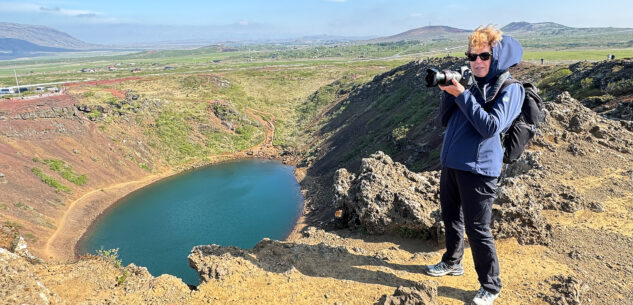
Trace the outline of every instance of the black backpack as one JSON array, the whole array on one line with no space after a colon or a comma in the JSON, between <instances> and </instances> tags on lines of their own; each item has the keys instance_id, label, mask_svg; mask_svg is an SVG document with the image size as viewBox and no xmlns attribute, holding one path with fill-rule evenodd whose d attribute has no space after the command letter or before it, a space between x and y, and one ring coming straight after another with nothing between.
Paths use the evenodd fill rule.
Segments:
<instances>
[{"instance_id":1,"label":"black backpack","mask_svg":"<svg viewBox=\"0 0 633 305\"><path fill-rule=\"evenodd\" d=\"M522 85L525 91L525 96L521 112L517 118L512 123L510 127L506 132L501 134L501 142L504 149L504 155L503 162L507 164L514 163L522 154L526 146L535 135L539 124L542 120L543 115L542 108L542 99L538 94L538 89L532 84L527 82L523 83L515 79L507 78L497 92L498 93L511 84L518 83ZM494 103L487 103L491 105Z\"/></svg>"}]
</instances>

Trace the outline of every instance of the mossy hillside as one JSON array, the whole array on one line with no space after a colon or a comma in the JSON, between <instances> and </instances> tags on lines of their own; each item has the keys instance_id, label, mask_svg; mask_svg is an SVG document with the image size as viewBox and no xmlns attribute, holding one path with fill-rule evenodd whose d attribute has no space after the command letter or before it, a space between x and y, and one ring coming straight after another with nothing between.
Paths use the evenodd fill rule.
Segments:
<instances>
[{"instance_id":1,"label":"mossy hillside","mask_svg":"<svg viewBox=\"0 0 633 305\"><path fill-rule=\"evenodd\" d=\"M542 89L545 96L550 97L561 91L569 91L574 98L581 100L591 97L609 96L614 97L618 97L633 94L633 82L630 77L633 72L633 63L629 60L606 60L598 62L579 62L559 70L542 80L538 85Z\"/></svg>"},{"instance_id":2,"label":"mossy hillside","mask_svg":"<svg viewBox=\"0 0 633 305\"><path fill-rule=\"evenodd\" d=\"M339 81L343 87L364 82L370 79L375 75L400 64L397 60L386 62L359 62L331 64L316 66L311 65L298 67L275 67L231 72L224 74L232 83L241 87L245 95L241 100L245 100L248 107L271 114L274 119L275 131L274 144L286 147L296 147L306 141L302 129L320 110L326 106L330 98L324 98L314 106L309 97L334 82Z\"/></svg>"},{"instance_id":3,"label":"mossy hillside","mask_svg":"<svg viewBox=\"0 0 633 305\"><path fill-rule=\"evenodd\" d=\"M312 136L324 138L319 147L309 153L307 158L316 160L312 171L317 175L330 173L337 168L344 167L353 170L358 166L361 158L379 150L385 151L394 159L406 164L412 170L428 169L437 167L439 163L438 152L441 141L441 130L435 120L440 100L440 91L436 88L426 88L424 78L425 69L429 67L444 68L454 68L462 64L463 60L454 57L448 59L412 62L376 76L370 81L356 87L338 104L327 112L321 120L320 128Z\"/></svg>"}]
</instances>

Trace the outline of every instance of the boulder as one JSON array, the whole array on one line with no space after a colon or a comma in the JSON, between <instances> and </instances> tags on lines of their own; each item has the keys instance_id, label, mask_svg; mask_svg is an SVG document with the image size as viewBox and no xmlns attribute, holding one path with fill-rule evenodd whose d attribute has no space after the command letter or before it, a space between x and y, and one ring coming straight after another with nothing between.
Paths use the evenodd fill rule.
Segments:
<instances>
[{"instance_id":1,"label":"boulder","mask_svg":"<svg viewBox=\"0 0 633 305\"><path fill-rule=\"evenodd\" d=\"M343 211L342 219L350 227L364 230L371 234L396 233L406 230L418 232L436 232L440 225L439 202L439 171L427 172L420 174L409 171L404 165L393 161L390 157L382 152L377 152L369 157L362 159L360 172L357 176L344 169L339 169L335 174L334 191L335 195L333 203L335 209Z\"/></svg>"}]
</instances>

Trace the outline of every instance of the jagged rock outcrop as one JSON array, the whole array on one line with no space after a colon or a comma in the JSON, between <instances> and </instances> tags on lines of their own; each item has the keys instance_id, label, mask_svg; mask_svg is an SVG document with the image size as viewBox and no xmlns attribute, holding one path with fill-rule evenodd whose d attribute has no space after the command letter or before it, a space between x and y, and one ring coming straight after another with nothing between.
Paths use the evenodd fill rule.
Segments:
<instances>
[{"instance_id":1,"label":"jagged rock outcrop","mask_svg":"<svg viewBox=\"0 0 633 305\"><path fill-rule=\"evenodd\" d=\"M353 253L344 246L333 246L326 242L315 244L292 243L267 239L263 239L250 250L216 245L203 245L194 247L188 257L190 266L197 271L201 284L214 280L223 281L235 275L246 277L264 271L283 274L295 270L309 276L323 276L342 279L352 277L365 280L363 272L354 273L352 266L359 265L386 265L382 258L374 256L360 256ZM311 228L312 235L317 234L324 235L322 231ZM337 235L328 237L341 240Z\"/></svg>"},{"instance_id":2,"label":"jagged rock outcrop","mask_svg":"<svg viewBox=\"0 0 633 305\"><path fill-rule=\"evenodd\" d=\"M546 103L545 108L551 113L551 117L559 124L567 127L565 131L556 130L554 140L556 143L564 141L579 145L585 142L592 144L598 144L610 149L616 150L622 153L631 153L631 147L633 144L623 125L599 116L576 100L566 91L557 96L553 103Z\"/></svg>"},{"instance_id":3,"label":"jagged rock outcrop","mask_svg":"<svg viewBox=\"0 0 633 305\"><path fill-rule=\"evenodd\" d=\"M547 223L541 214L543 207L531 194L530 190L537 188L542 166L539 160L541 154L526 151L516 162L505 167L493 207L491 230L495 238L516 238L520 244L549 244L551 237L551 225Z\"/></svg>"},{"instance_id":4,"label":"jagged rock outcrop","mask_svg":"<svg viewBox=\"0 0 633 305\"><path fill-rule=\"evenodd\" d=\"M139 267L133 264L122 267L116 257L88 256L73 264L59 264L43 262L29 253L26 242L14 229L2 226L0 230L0 303L5 304L189 304L191 289L180 279L171 275L152 276L145 267Z\"/></svg>"},{"instance_id":5,"label":"jagged rock outcrop","mask_svg":"<svg viewBox=\"0 0 633 305\"><path fill-rule=\"evenodd\" d=\"M362 159L360 172L357 176L344 169L339 169L335 175L335 188L334 208L343 210L343 217L348 226L355 228L363 227L369 234L397 233L404 229L415 231L432 232L437 232L440 227L439 200L439 172L427 172L419 174L410 171L402 164L395 162L387 155L382 152L377 152L369 157Z\"/></svg>"},{"instance_id":6,"label":"jagged rock outcrop","mask_svg":"<svg viewBox=\"0 0 633 305\"><path fill-rule=\"evenodd\" d=\"M32 264L28 262L17 254L13 253L6 249L0 247L0 300L6 304L60 304L60 299L41 283L41 281L34 275Z\"/></svg>"},{"instance_id":7,"label":"jagged rock outcrop","mask_svg":"<svg viewBox=\"0 0 633 305\"><path fill-rule=\"evenodd\" d=\"M66 107L39 107L30 111L28 111L17 113L10 117L10 119L15 120L19 119L24 120L44 119L63 118L69 119L75 116L75 109L71 106Z\"/></svg>"},{"instance_id":8,"label":"jagged rock outcrop","mask_svg":"<svg viewBox=\"0 0 633 305\"><path fill-rule=\"evenodd\" d=\"M343 210L343 221L351 228L362 228L371 234L396 233L401 234L407 230L427 232L439 239L443 231L439 199L439 172L412 173L403 165L393 161L382 152L378 152L362 160L361 172L356 176L341 168L336 172L334 185L335 193L334 207ZM537 154L528 153L506 169L506 175L513 175L513 177L506 176L500 186L493 210L493 221L491 228L496 238L508 238L515 237L522 244L549 244L551 227L541 215L542 204L537 204L534 198L530 196L527 190L533 188L529 183L523 182L519 176L530 177L538 177L538 174L530 171L541 168ZM532 178L532 184L539 184Z\"/></svg>"}]
</instances>

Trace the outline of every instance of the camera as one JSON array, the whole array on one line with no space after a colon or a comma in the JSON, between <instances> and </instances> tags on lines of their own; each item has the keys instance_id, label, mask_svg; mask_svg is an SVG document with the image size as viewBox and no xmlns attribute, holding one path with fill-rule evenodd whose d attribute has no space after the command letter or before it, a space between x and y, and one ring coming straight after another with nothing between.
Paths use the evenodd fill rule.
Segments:
<instances>
[{"instance_id":1,"label":"camera","mask_svg":"<svg viewBox=\"0 0 633 305\"><path fill-rule=\"evenodd\" d=\"M440 85L445 86L452 85L452 79L454 79L465 87L472 85L474 81L471 70L467 66L462 66L459 71L444 70L440 71L432 68L427 70L427 74L425 78L427 87L434 87Z\"/></svg>"}]
</instances>

